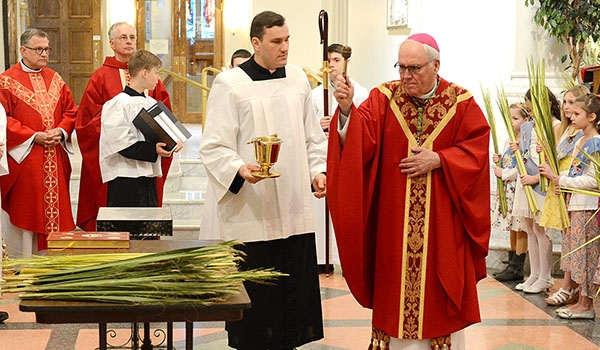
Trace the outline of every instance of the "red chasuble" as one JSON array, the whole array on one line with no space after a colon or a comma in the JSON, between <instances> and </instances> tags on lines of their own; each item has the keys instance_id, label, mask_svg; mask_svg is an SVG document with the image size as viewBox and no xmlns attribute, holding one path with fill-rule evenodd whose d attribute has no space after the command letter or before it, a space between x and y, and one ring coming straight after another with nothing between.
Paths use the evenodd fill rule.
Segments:
<instances>
[{"instance_id":1,"label":"red chasuble","mask_svg":"<svg viewBox=\"0 0 600 350\"><path fill-rule=\"evenodd\" d=\"M435 96L421 107L422 114L398 81L386 83L371 91L370 98L358 108L352 107L347 136L343 148L339 141L337 118L333 118L329 139L327 196L345 278L352 293L360 304L373 310L373 325L394 337L406 339L430 339L450 334L480 321L476 282L486 276L485 258L487 254L490 234L489 130L487 121L470 93L458 86L441 79ZM410 148L419 145L439 153L442 166L426 175L410 179L400 172L399 162L410 154Z\"/></svg>"},{"instance_id":2,"label":"red chasuble","mask_svg":"<svg viewBox=\"0 0 600 350\"><path fill-rule=\"evenodd\" d=\"M47 147L34 143L29 154L18 164L13 157L8 157L9 174L0 178L0 186L2 194L2 207L9 215L12 224L17 227L38 233L38 249L46 249L46 235L51 232L68 231L75 229L72 213L69 189L71 170L70 160L62 145ZM77 109L69 89L59 74L48 68L43 68L40 72L32 73L23 71L21 63L18 63L0 75L0 101L6 110L7 118L7 151L25 142L37 132L61 127L70 136L74 128Z\"/></svg>"},{"instance_id":3,"label":"red chasuble","mask_svg":"<svg viewBox=\"0 0 600 350\"><path fill-rule=\"evenodd\" d=\"M107 194L107 184L102 183L99 161L100 118L103 104L122 91L129 79L127 64L116 60L114 57L106 57L102 67L96 70L91 77L82 98L77 116L76 127L77 141L82 154L80 186L77 215L77 225L84 230L91 231L96 231L96 218L100 207L106 206ZM163 190L164 184L171 162L173 158L162 158L162 177L157 178L157 187L159 207L162 205ZM149 92L150 96L163 103L171 110L169 94L160 80L155 89Z\"/></svg>"}]
</instances>

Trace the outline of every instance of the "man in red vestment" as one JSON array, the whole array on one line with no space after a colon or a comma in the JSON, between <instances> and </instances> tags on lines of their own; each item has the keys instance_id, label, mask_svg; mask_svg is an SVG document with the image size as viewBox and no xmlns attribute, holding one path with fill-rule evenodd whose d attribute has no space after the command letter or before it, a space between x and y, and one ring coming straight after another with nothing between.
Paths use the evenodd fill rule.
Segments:
<instances>
[{"instance_id":1,"label":"man in red vestment","mask_svg":"<svg viewBox=\"0 0 600 350\"><path fill-rule=\"evenodd\" d=\"M335 95L340 107L332 123L328 156L328 201L335 230L344 275L353 294L360 304L373 310L372 323L374 329L371 349L396 349L414 345L416 349L429 349L446 344L449 349L451 338L460 349L462 329L480 320L476 283L486 275L485 258L487 254L490 233L489 124L469 91L438 77L440 62L438 45L429 34L414 34L401 45L398 56L400 80L384 83L372 90L368 99L358 108L352 104L353 86L343 78L338 78Z\"/></svg>"},{"instance_id":2,"label":"man in red vestment","mask_svg":"<svg viewBox=\"0 0 600 350\"><path fill-rule=\"evenodd\" d=\"M22 60L0 75L0 101L6 110L7 120L7 145L9 174L0 177L0 186L2 194L2 207L8 214L13 225L24 231L17 234L22 246L10 248L20 250L26 257L36 250L32 245L33 233L37 233L38 243L37 249L46 249L46 235L52 232L73 230L75 226L72 213L69 189L71 167L68 152L73 154L70 136L74 128L77 109L69 89L58 73L46 67L51 50L47 34L39 29L29 28L22 34L20 51Z\"/></svg>"},{"instance_id":3,"label":"man in red vestment","mask_svg":"<svg viewBox=\"0 0 600 350\"><path fill-rule=\"evenodd\" d=\"M94 72L85 90L80 104L75 127L78 143L82 156L79 197L77 215L77 225L84 230L91 231L96 230L96 218L100 207L106 206L107 190L107 185L102 183L99 162L100 117L103 104L121 92L128 83L130 79L127 66L129 60L135 51L136 35L135 29L127 23L120 22L112 25L109 31L110 44L116 56L112 57L106 57L102 67ZM165 104L169 109L171 108L169 94L160 80L154 90L149 91L148 95ZM172 158L162 158L162 172L163 176L157 179L159 206L162 205L163 190L164 182L168 173Z\"/></svg>"}]
</instances>

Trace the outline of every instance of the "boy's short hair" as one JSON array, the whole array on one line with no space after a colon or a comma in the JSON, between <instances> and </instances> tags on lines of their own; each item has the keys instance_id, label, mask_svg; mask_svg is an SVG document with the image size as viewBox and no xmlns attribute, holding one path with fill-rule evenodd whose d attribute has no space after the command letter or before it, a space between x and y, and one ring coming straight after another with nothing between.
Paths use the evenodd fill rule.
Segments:
<instances>
[{"instance_id":1,"label":"boy's short hair","mask_svg":"<svg viewBox=\"0 0 600 350\"><path fill-rule=\"evenodd\" d=\"M342 54L344 46L338 43L333 43L335 44L330 44L327 49L327 52L330 53L337 53Z\"/></svg>"},{"instance_id":2,"label":"boy's short hair","mask_svg":"<svg viewBox=\"0 0 600 350\"><path fill-rule=\"evenodd\" d=\"M129 73L131 77L135 77L140 71L144 70L150 70L155 67L159 68L162 66L162 62L157 56L150 52L146 50L137 50L130 59L128 63L128 67Z\"/></svg>"},{"instance_id":3,"label":"boy's short hair","mask_svg":"<svg viewBox=\"0 0 600 350\"><path fill-rule=\"evenodd\" d=\"M251 52L245 49L238 49L232 54L230 62L232 67L234 63L234 59L239 58L249 58L252 56Z\"/></svg>"}]
</instances>

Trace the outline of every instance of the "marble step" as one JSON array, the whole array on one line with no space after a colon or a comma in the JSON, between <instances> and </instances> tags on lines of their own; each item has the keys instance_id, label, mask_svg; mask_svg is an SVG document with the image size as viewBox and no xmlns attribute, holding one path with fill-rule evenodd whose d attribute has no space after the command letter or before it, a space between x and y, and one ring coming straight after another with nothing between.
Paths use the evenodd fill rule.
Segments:
<instances>
[{"instance_id":1,"label":"marble step","mask_svg":"<svg viewBox=\"0 0 600 350\"><path fill-rule=\"evenodd\" d=\"M206 173L204 167L199 159L179 159L173 162L165 187L165 193L163 203L164 206L171 208L173 217L174 233L174 237L192 237L197 238L197 233L199 229L202 210L207 183ZM74 171L71 180L71 201L74 215L75 215L78 202L78 197L80 174Z\"/></svg>"},{"instance_id":2,"label":"marble step","mask_svg":"<svg viewBox=\"0 0 600 350\"><path fill-rule=\"evenodd\" d=\"M181 170L183 176L199 176L206 177L206 171L204 165L200 159L179 159L179 163Z\"/></svg>"},{"instance_id":3,"label":"marble step","mask_svg":"<svg viewBox=\"0 0 600 350\"><path fill-rule=\"evenodd\" d=\"M165 192L163 199L163 205L171 207L174 218L187 218L189 219L200 218L205 195L206 185L207 179L200 177L188 177L179 179L180 182L178 190ZM72 206L76 208L78 203L78 192L74 191L71 191L71 200ZM189 211L184 208L189 206Z\"/></svg>"},{"instance_id":4,"label":"marble step","mask_svg":"<svg viewBox=\"0 0 600 350\"><path fill-rule=\"evenodd\" d=\"M180 185L185 185L188 183L180 181L183 178L206 178L206 171L200 159L180 159L173 162L167 178L166 189L166 193L171 191L175 192L179 190ZM73 169L71 177L70 189L72 193L78 193L80 184L80 170ZM201 184L203 189L205 189L205 184Z\"/></svg>"}]
</instances>

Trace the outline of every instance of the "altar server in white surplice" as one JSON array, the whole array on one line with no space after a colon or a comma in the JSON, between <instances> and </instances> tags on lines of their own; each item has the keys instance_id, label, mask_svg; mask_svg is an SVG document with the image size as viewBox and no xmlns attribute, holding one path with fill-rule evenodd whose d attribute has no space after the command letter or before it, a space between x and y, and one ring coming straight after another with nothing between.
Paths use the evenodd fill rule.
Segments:
<instances>
[{"instance_id":1,"label":"altar server in white surplice","mask_svg":"<svg viewBox=\"0 0 600 350\"><path fill-rule=\"evenodd\" d=\"M311 186L316 197L325 196L325 180L327 140L319 125L312 102L310 85L302 69L287 64L290 30L280 14L267 11L257 15L252 22L250 35L255 54L240 66L219 74L214 81L207 105L207 120L200 147L200 154L207 171L209 182L200 233L200 239L215 238L245 242L241 248L247 255L240 269L274 268L290 275L277 280L276 285L268 286L244 283L252 302L252 309L245 310L243 320L227 323L229 346L238 349L291 349L323 337L322 317L315 247L313 209ZM272 170L281 173L281 177L262 179L252 176L250 172L260 170L255 159L254 145L247 142L257 137L277 134L282 141L279 157Z\"/></svg>"},{"instance_id":2,"label":"altar server in white surplice","mask_svg":"<svg viewBox=\"0 0 600 350\"><path fill-rule=\"evenodd\" d=\"M108 183L107 200L107 207L158 207L157 178L162 176L161 163L161 157L171 157L173 152L166 150L164 142L154 142L146 139L133 123L134 119L143 108L148 109L158 102L153 98L147 95L147 91L154 89L158 81L158 70L162 64L158 57L146 50L138 50L132 56L128 63L128 67L131 78L130 84L125 87L123 91L103 105L101 116L100 147L99 152L101 174L103 183ZM175 151L180 150L183 144L179 143Z\"/></svg>"}]
</instances>

